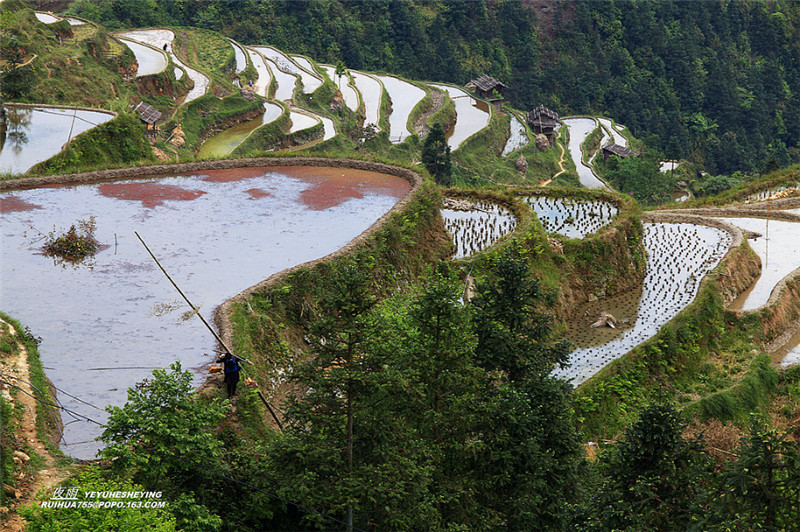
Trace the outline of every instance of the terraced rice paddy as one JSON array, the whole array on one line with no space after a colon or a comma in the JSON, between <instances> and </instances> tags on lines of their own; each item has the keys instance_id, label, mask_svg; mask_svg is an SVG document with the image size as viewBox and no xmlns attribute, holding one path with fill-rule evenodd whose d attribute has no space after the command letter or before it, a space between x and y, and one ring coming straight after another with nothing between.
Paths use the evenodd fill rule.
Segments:
<instances>
[{"instance_id":1,"label":"terraced rice paddy","mask_svg":"<svg viewBox=\"0 0 800 532\"><path fill-rule=\"evenodd\" d=\"M471 97L468 93L459 88L448 85L432 84L436 88L446 91L454 102L456 107L456 121L453 127L447 134L448 144L453 152L467 139L488 125L490 117L490 111L488 105Z\"/></svg>"},{"instance_id":2,"label":"terraced rice paddy","mask_svg":"<svg viewBox=\"0 0 800 532\"><path fill-rule=\"evenodd\" d=\"M286 55L274 48L266 46L257 48L263 55L274 62L279 69L300 79L303 85L303 92L309 94L313 92L322 85L322 80L317 76L311 72L302 68Z\"/></svg>"},{"instance_id":3,"label":"terraced rice paddy","mask_svg":"<svg viewBox=\"0 0 800 532\"><path fill-rule=\"evenodd\" d=\"M300 112L293 109L290 112L290 117L292 124L289 133L293 133L307 129L315 125L320 121L315 117L304 112Z\"/></svg>"},{"instance_id":4,"label":"terraced rice paddy","mask_svg":"<svg viewBox=\"0 0 800 532\"><path fill-rule=\"evenodd\" d=\"M545 230L549 233L556 233L569 238L576 238L581 239L613 221L618 213L617 207L607 202L601 201L580 201L544 196L532 196L523 198L525 202L533 209Z\"/></svg>"},{"instance_id":5,"label":"terraced rice paddy","mask_svg":"<svg viewBox=\"0 0 800 532\"><path fill-rule=\"evenodd\" d=\"M581 384L605 366L656 334L658 330L689 304L697 294L701 279L717 265L729 248L732 238L728 233L719 229L683 223L649 223L644 225L644 245L647 252L647 272L643 284L641 297L635 317L628 316L631 321L623 331L609 341L605 341L609 332L591 328L586 321L594 316L580 315L577 320L584 331L575 333L577 349L570 354L570 368L556 370L555 375L572 380L575 385ZM624 299L610 303L621 306L626 303Z\"/></svg>"},{"instance_id":6,"label":"terraced rice paddy","mask_svg":"<svg viewBox=\"0 0 800 532\"><path fill-rule=\"evenodd\" d=\"M408 82L392 76L383 76L375 75L374 77L380 81L388 93L392 104L392 111L389 117L389 141L396 144L401 142L412 133L408 127L408 123L410 115L413 110L425 96L426 92L422 89Z\"/></svg>"},{"instance_id":7,"label":"terraced rice paddy","mask_svg":"<svg viewBox=\"0 0 800 532\"><path fill-rule=\"evenodd\" d=\"M594 119L588 118L566 118L562 120L563 125L569 128L569 135L568 150L574 162L581 184L588 188L602 188L606 186L595 176L590 168L583 164L582 157L581 145L592 131L597 127Z\"/></svg>"},{"instance_id":8,"label":"terraced rice paddy","mask_svg":"<svg viewBox=\"0 0 800 532\"><path fill-rule=\"evenodd\" d=\"M383 87L379 81L371 76L355 71L350 71L356 86L362 97L365 107L365 113L364 126L372 124L379 128L380 112L380 108L382 99Z\"/></svg>"},{"instance_id":9,"label":"terraced rice paddy","mask_svg":"<svg viewBox=\"0 0 800 532\"><path fill-rule=\"evenodd\" d=\"M335 125L332 119L322 116L317 116L323 124L323 135L322 140L328 140L334 137L336 133Z\"/></svg>"},{"instance_id":10,"label":"terraced rice paddy","mask_svg":"<svg viewBox=\"0 0 800 532\"><path fill-rule=\"evenodd\" d=\"M607 118L598 118L598 122L606 128L608 132L606 135L610 133L610 137L607 137L610 141L620 146L627 147L627 140L620 132L622 127L615 128L611 120ZM603 142L605 144L605 138Z\"/></svg>"},{"instance_id":11,"label":"terraced rice paddy","mask_svg":"<svg viewBox=\"0 0 800 532\"><path fill-rule=\"evenodd\" d=\"M468 210L440 209L447 230L451 235L453 242L453 250L452 258L458 259L468 257L480 252L493 245L513 231L516 226L516 219L508 209L493 203L485 202L474 203L474 209Z\"/></svg>"},{"instance_id":12,"label":"terraced rice paddy","mask_svg":"<svg viewBox=\"0 0 800 532\"><path fill-rule=\"evenodd\" d=\"M778 351L775 356L782 366L788 366L800 364L800 330L798 330L790 339L785 346Z\"/></svg>"},{"instance_id":13,"label":"terraced rice paddy","mask_svg":"<svg viewBox=\"0 0 800 532\"><path fill-rule=\"evenodd\" d=\"M247 68L247 58L243 49L239 44L234 41L229 40L234 49L236 67L235 68L235 72L237 73L241 72Z\"/></svg>"},{"instance_id":14,"label":"terraced rice paddy","mask_svg":"<svg viewBox=\"0 0 800 532\"><path fill-rule=\"evenodd\" d=\"M345 75L340 78L335 75L335 67L328 65L321 65L321 67L326 73L336 86L340 89L345 105L353 111L357 110L359 106L359 96L357 91L349 83L349 78Z\"/></svg>"},{"instance_id":15,"label":"terraced rice paddy","mask_svg":"<svg viewBox=\"0 0 800 532\"><path fill-rule=\"evenodd\" d=\"M171 30L159 29L149 29L145 30L135 30L122 32L117 35L143 44L147 44L161 50L166 45L166 50L174 63L183 69L194 83L194 85L185 98L184 103L187 103L196 99L205 94L210 83L210 79L203 73L185 64L172 51L172 42L174 39L174 34Z\"/></svg>"},{"instance_id":16,"label":"terraced rice paddy","mask_svg":"<svg viewBox=\"0 0 800 532\"><path fill-rule=\"evenodd\" d=\"M252 120L241 123L236 126L229 128L210 138L203 143L198 153L198 158L216 157L220 157L228 155L250 135L254 131L260 127L273 121L279 117L283 112L283 108L274 103L265 102L265 112L260 116Z\"/></svg>"},{"instance_id":17,"label":"terraced rice paddy","mask_svg":"<svg viewBox=\"0 0 800 532\"><path fill-rule=\"evenodd\" d=\"M263 56L256 51L248 48L247 51L258 75L257 79L252 86L255 93L266 98L268 97L268 92L272 79L272 73Z\"/></svg>"},{"instance_id":18,"label":"terraced rice paddy","mask_svg":"<svg viewBox=\"0 0 800 532\"><path fill-rule=\"evenodd\" d=\"M313 65L309 59L303 56L299 55L291 55L290 58L297 64L302 68L315 75L317 75L316 70Z\"/></svg>"},{"instance_id":19,"label":"terraced rice paddy","mask_svg":"<svg viewBox=\"0 0 800 532\"><path fill-rule=\"evenodd\" d=\"M276 82L277 86L274 95L274 99L284 102L292 101L294 96L294 92L298 78L295 76L282 70L270 59L266 57L265 62ZM257 51L263 54L264 47L252 47Z\"/></svg>"},{"instance_id":20,"label":"terraced rice paddy","mask_svg":"<svg viewBox=\"0 0 800 532\"><path fill-rule=\"evenodd\" d=\"M35 165L48 159L61 152L62 148L70 139L94 127L110 120L115 116L111 113L63 108L40 108L22 107L6 104L6 123L5 142L0 145L0 172L9 173L24 173Z\"/></svg>"},{"instance_id":21,"label":"terraced rice paddy","mask_svg":"<svg viewBox=\"0 0 800 532\"><path fill-rule=\"evenodd\" d=\"M161 51L154 48L129 39L121 39L119 40L124 43L134 54L138 65L136 76L138 77L156 74L162 72L166 69L168 62L166 55Z\"/></svg>"},{"instance_id":22,"label":"terraced rice paddy","mask_svg":"<svg viewBox=\"0 0 800 532\"><path fill-rule=\"evenodd\" d=\"M665 173L677 169L679 162L677 161L661 161L659 167L660 172Z\"/></svg>"},{"instance_id":23,"label":"terraced rice paddy","mask_svg":"<svg viewBox=\"0 0 800 532\"><path fill-rule=\"evenodd\" d=\"M748 231L762 235L757 238L748 240L749 245L758 255L761 260L762 268L761 275L752 287L733 302L731 308L745 310L752 310L760 307L767 303L772 292L778 282L800 266L800 224L794 222L770 220L755 218L722 218L722 220Z\"/></svg>"},{"instance_id":24,"label":"terraced rice paddy","mask_svg":"<svg viewBox=\"0 0 800 532\"><path fill-rule=\"evenodd\" d=\"M528 136L526 126L516 117L518 116L512 114L511 117L509 137L501 155L502 157L506 157L513 152L527 145L530 140Z\"/></svg>"},{"instance_id":25,"label":"terraced rice paddy","mask_svg":"<svg viewBox=\"0 0 800 532\"><path fill-rule=\"evenodd\" d=\"M46 24L51 24L57 22L61 19L48 13L40 12L36 12L35 15L38 20Z\"/></svg>"}]
</instances>

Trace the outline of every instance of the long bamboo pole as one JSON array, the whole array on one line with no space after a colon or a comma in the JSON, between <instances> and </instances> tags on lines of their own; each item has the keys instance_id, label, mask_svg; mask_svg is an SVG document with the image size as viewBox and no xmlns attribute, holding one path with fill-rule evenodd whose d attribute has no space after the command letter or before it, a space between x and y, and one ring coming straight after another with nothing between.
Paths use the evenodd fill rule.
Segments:
<instances>
[{"instance_id":1,"label":"long bamboo pole","mask_svg":"<svg viewBox=\"0 0 800 532\"><path fill-rule=\"evenodd\" d=\"M214 336L219 343L225 350L229 354L233 356L233 352L224 342L215 330L210 325L196 307L192 303L185 294L175 282L164 268L137 231L133 231L147 251L164 274L171 283L184 299L190 307ZM260 398L265 405L281 431L283 431L283 427L281 422L274 410L259 388L257 392Z\"/></svg>"}]
</instances>

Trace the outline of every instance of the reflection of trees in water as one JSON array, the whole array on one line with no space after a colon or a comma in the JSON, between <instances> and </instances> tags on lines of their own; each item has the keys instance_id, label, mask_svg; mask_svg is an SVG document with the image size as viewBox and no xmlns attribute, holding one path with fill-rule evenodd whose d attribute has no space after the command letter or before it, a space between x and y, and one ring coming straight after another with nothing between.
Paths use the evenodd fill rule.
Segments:
<instances>
[{"instance_id":1,"label":"reflection of trees in water","mask_svg":"<svg viewBox=\"0 0 800 532\"><path fill-rule=\"evenodd\" d=\"M31 126L32 109L24 108L7 108L6 131L6 137L15 151L19 153L24 145L28 143L29 139L27 133Z\"/></svg>"}]
</instances>

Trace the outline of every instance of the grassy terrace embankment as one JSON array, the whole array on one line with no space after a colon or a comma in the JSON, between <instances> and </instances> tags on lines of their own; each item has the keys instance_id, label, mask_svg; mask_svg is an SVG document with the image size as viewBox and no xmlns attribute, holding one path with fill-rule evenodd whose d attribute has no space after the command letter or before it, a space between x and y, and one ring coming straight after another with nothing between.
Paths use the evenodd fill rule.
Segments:
<instances>
[{"instance_id":1,"label":"grassy terrace embankment","mask_svg":"<svg viewBox=\"0 0 800 532\"><path fill-rule=\"evenodd\" d=\"M748 325L749 321L725 310L723 294L736 293L735 285L748 285L747 276L753 281L758 271L758 259L745 244L732 249L721 263L702 282L698 295L692 303L659 331L656 335L606 367L576 390L575 410L581 429L587 438L592 439L616 435L632 422L641 407L660 396L675 400L680 405L734 384L740 380L753 356L751 338L753 331Z\"/></svg>"},{"instance_id":2,"label":"grassy terrace embankment","mask_svg":"<svg viewBox=\"0 0 800 532\"><path fill-rule=\"evenodd\" d=\"M316 159L319 165L337 166L363 169L396 175L410 181L414 187L399 203L364 233L333 254L283 271L241 293L224 304L216 315L216 321L224 339L231 343L235 352L255 362L254 376L267 394L280 399L289 390L282 378L284 370L305 354L306 345L303 339L309 323L314 319L318 300L332 272L353 263L370 272L372 290L380 297L386 296L416 279L428 265L445 257L449 246L439 213L439 190L432 182L407 169L362 161Z\"/></svg>"}]
</instances>

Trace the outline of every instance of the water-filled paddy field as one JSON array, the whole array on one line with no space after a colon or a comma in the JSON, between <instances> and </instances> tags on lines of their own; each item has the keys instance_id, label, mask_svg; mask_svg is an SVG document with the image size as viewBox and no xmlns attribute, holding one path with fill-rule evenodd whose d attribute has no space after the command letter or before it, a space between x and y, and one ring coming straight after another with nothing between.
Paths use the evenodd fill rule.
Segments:
<instances>
[{"instance_id":1,"label":"water-filled paddy field","mask_svg":"<svg viewBox=\"0 0 800 532\"><path fill-rule=\"evenodd\" d=\"M449 146L453 152L468 138L476 133L488 125L490 117L490 111L488 105L484 102L475 99L462 89L448 85L435 84L431 84L432 86L447 92L455 104L457 114L455 123L452 129L446 133Z\"/></svg>"},{"instance_id":2,"label":"water-filled paddy field","mask_svg":"<svg viewBox=\"0 0 800 532\"><path fill-rule=\"evenodd\" d=\"M742 294L731 304L731 308L741 310L752 310L765 305L778 282L800 266L800 224L792 222L754 218L722 218L722 220L745 230L762 236L748 240L749 245L758 255L761 260L762 267L761 274L753 286Z\"/></svg>"},{"instance_id":3,"label":"water-filled paddy field","mask_svg":"<svg viewBox=\"0 0 800 532\"><path fill-rule=\"evenodd\" d=\"M581 184L588 188L602 188L606 185L595 176L590 168L583 164L582 157L581 145L589 135L597 126L593 118L566 118L562 120L564 126L569 127L569 135L568 150L574 162Z\"/></svg>"},{"instance_id":4,"label":"water-filled paddy field","mask_svg":"<svg viewBox=\"0 0 800 532\"><path fill-rule=\"evenodd\" d=\"M286 55L274 48L268 46L256 47L264 56L271 60L282 71L300 78L303 84L303 93L312 93L322 85L322 80L314 74L302 68Z\"/></svg>"},{"instance_id":5,"label":"water-filled paddy field","mask_svg":"<svg viewBox=\"0 0 800 532\"><path fill-rule=\"evenodd\" d=\"M128 39L121 38L120 41L124 43L134 54L138 65L136 77L150 75L160 73L166 69L168 62L166 55L162 52L144 44Z\"/></svg>"},{"instance_id":6,"label":"water-filled paddy field","mask_svg":"<svg viewBox=\"0 0 800 532\"><path fill-rule=\"evenodd\" d=\"M581 201L562 198L543 196L530 196L523 199L534 210L545 231L562 235L568 238L583 238L587 235L595 232L602 227L612 222L618 213L617 207L610 203L603 201Z\"/></svg>"},{"instance_id":7,"label":"water-filled paddy field","mask_svg":"<svg viewBox=\"0 0 800 532\"><path fill-rule=\"evenodd\" d=\"M327 74L334 84L340 89L345 105L353 111L357 110L359 106L359 96L357 91L349 83L349 78L345 75L340 78L335 74L335 67L328 65L321 65L321 67Z\"/></svg>"},{"instance_id":8,"label":"water-filled paddy field","mask_svg":"<svg viewBox=\"0 0 800 532\"><path fill-rule=\"evenodd\" d=\"M572 334L577 348L570 355L571 367L555 371L556 376L571 379L576 386L587 380L605 366L656 334L658 330L689 304L697 294L702 277L717 265L729 248L733 238L726 232L715 228L684 223L645 223L644 228L644 244L647 254L647 270L636 314L632 316L629 309L631 301L626 301L624 296L613 299L604 310L621 307L623 314L619 319L628 319L629 323L621 325L622 331L609 341L607 336L615 336L607 331L592 328L590 324L596 317L592 312L582 311L573 325Z\"/></svg>"},{"instance_id":9,"label":"water-filled paddy field","mask_svg":"<svg viewBox=\"0 0 800 532\"><path fill-rule=\"evenodd\" d=\"M189 175L72 186L51 186L0 194L0 221L3 243L2 251L0 307L42 336L41 357L50 379L59 388L97 405L123 405L127 388L151 374L151 369L180 360L184 368L198 369L196 385L203 380L215 346L213 338L196 317L183 321L180 315L189 310L132 233L137 230L181 288L207 318L226 299L287 267L323 256L338 249L369 227L410 189L409 183L397 177L350 169L289 167L218 170ZM60 264L41 253L42 234L94 217L102 250L85 265ZM92 458L97 448L98 426L65 417L64 451L79 458ZM106 414L60 394L65 407L102 422Z\"/></svg>"},{"instance_id":10,"label":"water-filled paddy field","mask_svg":"<svg viewBox=\"0 0 800 532\"><path fill-rule=\"evenodd\" d=\"M269 86L272 80L272 74L263 56L254 50L248 48L247 51L253 64L258 76L253 85L253 89L255 93L266 98L268 95Z\"/></svg>"},{"instance_id":11,"label":"water-filled paddy field","mask_svg":"<svg viewBox=\"0 0 800 532\"><path fill-rule=\"evenodd\" d=\"M502 157L506 157L512 152L525 146L529 143L526 127L516 116L512 114L510 124L510 134L505 146L501 154Z\"/></svg>"},{"instance_id":12,"label":"water-filled paddy field","mask_svg":"<svg viewBox=\"0 0 800 532\"><path fill-rule=\"evenodd\" d=\"M297 77L280 69L273 61L266 56L267 49L263 47L252 47L256 50L265 55L266 59L266 65L270 70L277 84L274 95L274 99L281 101L289 101L293 99L294 92L297 81Z\"/></svg>"},{"instance_id":13,"label":"water-filled paddy field","mask_svg":"<svg viewBox=\"0 0 800 532\"><path fill-rule=\"evenodd\" d=\"M471 210L460 210L445 208L440 210L444 221L446 230L450 233L453 243L453 250L452 258L458 259L468 257L480 252L496 243L502 238L512 232L516 226L516 219L510 211L504 207L490 202L475 202Z\"/></svg>"},{"instance_id":14,"label":"water-filled paddy field","mask_svg":"<svg viewBox=\"0 0 800 532\"><path fill-rule=\"evenodd\" d=\"M246 121L227 129L208 139L203 143L198 153L198 158L213 157L221 157L229 154L240 144L254 131L260 127L269 123L278 118L283 112L283 108L276 104L269 102L264 103L265 112L261 115L252 120Z\"/></svg>"},{"instance_id":15,"label":"water-filled paddy field","mask_svg":"<svg viewBox=\"0 0 800 532\"><path fill-rule=\"evenodd\" d=\"M70 138L70 130L73 138L83 132L112 119L114 115L112 113L65 108L35 107L21 107L6 105L7 112L5 138L0 147L0 172L23 173L35 165L48 159L59 153Z\"/></svg>"},{"instance_id":16,"label":"water-filled paddy field","mask_svg":"<svg viewBox=\"0 0 800 532\"><path fill-rule=\"evenodd\" d=\"M381 100L382 101L383 86L377 79L369 75L351 70L351 74L356 87L360 93L365 106L365 114L364 125L373 124L376 128L379 127Z\"/></svg>"},{"instance_id":17,"label":"water-filled paddy field","mask_svg":"<svg viewBox=\"0 0 800 532\"><path fill-rule=\"evenodd\" d=\"M194 83L194 85L185 98L183 103L187 103L205 94L208 88L210 80L206 75L182 62L172 50L172 42L175 36L171 30L159 29L148 29L144 30L135 30L122 32L117 35L128 39L162 49L166 46L166 52L170 54L173 62L187 72L188 76Z\"/></svg>"},{"instance_id":18,"label":"water-filled paddy field","mask_svg":"<svg viewBox=\"0 0 800 532\"><path fill-rule=\"evenodd\" d=\"M412 133L408 128L408 121L411 113L418 103L425 97L426 93L424 90L408 82L392 76L382 75L374 75L383 85L390 97L392 106L392 110L389 116L389 138L392 143L400 143Z\"/></svg>"}]
</instances>

